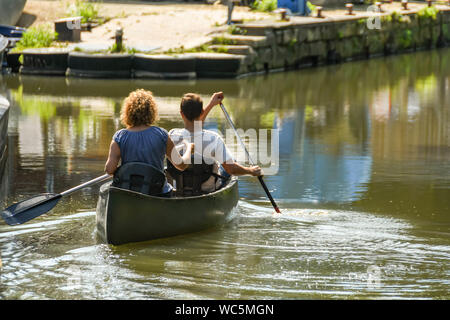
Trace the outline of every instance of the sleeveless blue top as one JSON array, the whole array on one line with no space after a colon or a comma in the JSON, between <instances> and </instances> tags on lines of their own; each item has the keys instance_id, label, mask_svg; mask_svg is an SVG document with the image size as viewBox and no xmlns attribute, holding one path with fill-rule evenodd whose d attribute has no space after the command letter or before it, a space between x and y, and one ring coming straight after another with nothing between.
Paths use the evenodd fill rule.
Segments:
<instances>
[{"instance_id":1,"label":"sleeveless blue top","mask_svg":"<svg viewBox=\"0 0 450 320\"><path fill-rule=\"evenodd\" d=\"M130 162L141 162L149 164L164 172L164 162L168 137L168 132L162 128L154 126L153 126L141 131L130 131L126 129L121 129L114 134L113 139L119 146L121 154L122 164ZM163 194L172 191L172 186L166 181L165 185L163 189Z\"/></svg>"}]
</instances>

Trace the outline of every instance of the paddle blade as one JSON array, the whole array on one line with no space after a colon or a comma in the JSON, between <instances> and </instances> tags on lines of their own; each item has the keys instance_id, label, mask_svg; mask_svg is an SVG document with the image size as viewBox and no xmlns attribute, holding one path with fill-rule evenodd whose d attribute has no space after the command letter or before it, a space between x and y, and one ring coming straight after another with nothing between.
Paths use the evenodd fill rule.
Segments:
<instances>
[{"instance_id":1,"label":"paddle blade","mask_svg":"<svg viewBox=\"0 0 450 320\"><path fill-rule=\"evenodd\" d=\"M42 194L32 198L22 201L11 206L5 209L1 214L1 215L5 222L9 225L15 225L22 224L39 216L51 210L57 204L61 197L61 194Z\"/></svg>"}]
</instances>

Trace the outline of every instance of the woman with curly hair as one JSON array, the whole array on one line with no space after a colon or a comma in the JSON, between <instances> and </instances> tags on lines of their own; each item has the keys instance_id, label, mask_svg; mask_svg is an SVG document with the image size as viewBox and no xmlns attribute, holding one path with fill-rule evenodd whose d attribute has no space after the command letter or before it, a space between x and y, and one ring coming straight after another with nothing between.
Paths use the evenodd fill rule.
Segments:
<instances>
[{"instance_id":1,"label":"woman with curly hair","mask_svg":"<svg viewBox=\"0 0 450 320\"><path fill-rule=\"evenodd\" d=\"M183 171L188 167L191 157L191 152L185 152L184 156L180 156L172 140L165 129L153 125L158 117L157 105L153 97L152 92L140 89L130 93L125 100L121 110L120 118L122 123L126 128L117 131L114 135L110 145L109 155L105 167L105 172L112 175L117 169L120 160L123 165L130 162L139 162L148 164L164 172L164 160L166 155L176 168ZM170 194L172 190L172 186L166 181L162 193L165 194ZM193 144L185 142L186 150L192 150Z\"/></svg>"}]
</instances>

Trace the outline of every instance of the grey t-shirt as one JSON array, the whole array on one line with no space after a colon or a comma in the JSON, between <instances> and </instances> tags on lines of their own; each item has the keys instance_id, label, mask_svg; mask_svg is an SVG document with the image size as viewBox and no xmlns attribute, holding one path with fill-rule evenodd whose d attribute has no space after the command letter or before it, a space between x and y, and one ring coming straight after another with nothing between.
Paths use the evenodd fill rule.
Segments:
<instances>
[{"instance_id":1,"label":"grey t-shirt","mask_svg":"<svg viewBox=\"0 0 450 320\"><path fill-rule=\"evenodd\" d=\"M169 135L177 148L183 145L182 143L183 139L190 143L194 143L195 147L194 160L201 155L207 164L211 164L214 160L221 164L229 162L234 162L231 152L229 151L220 135L213 131L207 130L198 131L193 133L184 128L182 129L173 129L169 131Z\"/></svg>"}]
</instances>

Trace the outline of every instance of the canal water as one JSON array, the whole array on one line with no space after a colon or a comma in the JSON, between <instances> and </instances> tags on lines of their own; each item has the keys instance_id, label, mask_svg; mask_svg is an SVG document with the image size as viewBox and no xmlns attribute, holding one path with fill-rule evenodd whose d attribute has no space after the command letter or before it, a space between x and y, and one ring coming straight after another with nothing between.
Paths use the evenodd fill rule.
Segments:
<instances>
[{"instance_id":1,"label":"canal water","mask_svg":"<svg viewBox=\"0 0 450 320\"><path fill-rule=\"evenodd\" d=\"M230 224L213 230L149 242L115 247L99 243L95 234L95 210L99 187L88 188L62 200L54 210L23 225L11 227L0 221L0 298L7 299L393 299L450 299L450 50L444 49L296 71L227 80L170 81L65 79L59 77L3 76L0 80L0 90L7 94L12 103L9 124L9 158L3 173L1 201L2 207L43 192L60 192L101 175L112 134L120 128L119 113L122 100L133 89L144 88L153 91L160 108L159 125L167 129L182 126L178 110L180 98L185 92L197 92L206 100L215 91L225 91L225 104L239 129L279 129L279 169L276 175L267 175L265 180L282 210L282 215L275 215L257 180L251 177L240 177L239 215ZM224 131L228 126L219 109L214 109L206 126Z\"/></svg>"}]
</instances>

